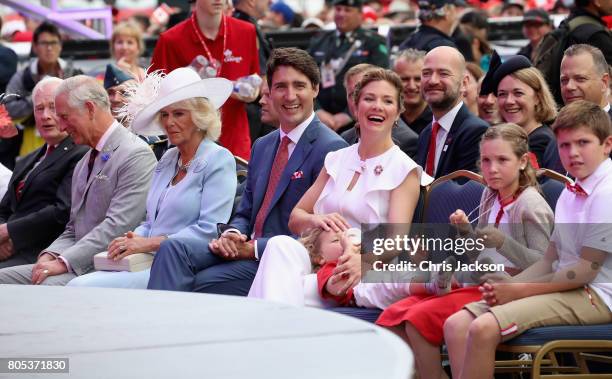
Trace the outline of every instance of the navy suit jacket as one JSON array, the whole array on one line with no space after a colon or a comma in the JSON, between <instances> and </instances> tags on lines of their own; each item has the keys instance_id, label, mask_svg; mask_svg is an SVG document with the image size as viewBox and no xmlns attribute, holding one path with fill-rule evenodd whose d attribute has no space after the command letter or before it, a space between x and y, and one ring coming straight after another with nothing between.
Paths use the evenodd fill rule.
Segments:
<instances>
[{"instance_id":1,"label":"navy suit jacket","mask_svg":"<svg viewBox=\"0 0 612 379\"><path fill-rule=\"evenodd\" d=\"M435 174L436 178L440 177L461 169L476 171L479 154L479 145L481 137L488 127L488 123L481 119L471 114L464 103L459 110L454 120L444 143L443 151L440 156ZM432 129L432 122L419 134L419 140L416 161L421 167L425 168Z\"/></svg>"},{"instance_id":2,"label":"navy suit jacket","mask_svg":"<svg viewBox=\"0 0 612 379\"><path fill-rule=\"evenodd\" d=\"M348 146L342 138L326 126L315 116L314 120L308 125L294 149L282 174L263 225L262 237L256 240L258 253L261 258L269 238L278 235L291 235L288 226L289 217L294 207L318 176L323 166L326 153ZM255 221L265 195L272 166L280 141L279 131L276 130L257 140L252 147L251 159L249 165L246 186L235 215L230 222L230 226L238 229L242 233L248 236L252 234Z\"/></svg>"},{"instance_id":3,"label":"navy suit jacket","mask_svg":"<svg viewBox=\"0 0 612 379\"><path fill-rule=\"evenodd\" d=\"M46 153L47 145L41 147L18 161L12 176L6 193L0 204L0 223L6 223L13 243L15 252L26 256L31 260L35 261L39 253L58 237L62 233L69 218L71 203L71 187L73 171L77 163L89 149L85 146L75 145L71 138L67 137L58 145L56 149L32 170L33 165ZM31 170L23 188L21 199L17 201L16 188L19 182Z\"/></svg>"}]
</instances>

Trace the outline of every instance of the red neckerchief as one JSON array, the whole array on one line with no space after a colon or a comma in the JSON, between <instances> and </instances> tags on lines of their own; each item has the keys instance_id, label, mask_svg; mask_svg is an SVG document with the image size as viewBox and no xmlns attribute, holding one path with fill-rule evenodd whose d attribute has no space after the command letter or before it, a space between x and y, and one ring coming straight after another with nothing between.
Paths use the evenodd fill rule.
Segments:
<instances>
[{"instance_id":1,"label":"red neckerchief","mask_svg":"<svg viewBox=\"0 0 612 379\"><path fill-rule=\"evenodd\" d=\"M499 192L498 195L498 200L500 204L500 208L496 216L495 221L494 228L498 228L499 224L504 213L504 208L513 203L516 201L520 193L521 192L517 192L510 197L505 200L500 198Z\"/></svg>"},{"instance_id":2,"label":"red neckerchief","mask_svg":"<svg viewBox=\"0 0 612 379\"><path fill-rule=\"evenodd\" d=\"M214 58L205 41L205 38L198 26L196 20L196 15L194 11L191 18L193 28L200 42L204 49L208 59L210 63L217 61L219 65L217 72L217 77L221 77L222 64L223 58L219 60ZM228 32L226 22L226 17L222 14L222 20L223 36L222 55L226 50L227 36Z\"/></svg>"},{"instance_id":3,"label":"red neckerchief","mask_svg":"<svg viewBox=\"0 0 612 379\"><path fill-rule=\"evenodd\" d=\"M587 192L578 184L574 184L566 183L566 188L571 192L577 195L582 196L588 196Z\"/></svg>"}]
</instances>

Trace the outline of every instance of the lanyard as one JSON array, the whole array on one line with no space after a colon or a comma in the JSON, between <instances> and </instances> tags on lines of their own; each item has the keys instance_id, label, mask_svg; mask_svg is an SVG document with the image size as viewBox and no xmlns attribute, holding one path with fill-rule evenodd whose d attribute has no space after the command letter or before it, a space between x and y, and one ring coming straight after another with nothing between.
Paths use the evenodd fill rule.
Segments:
<instances>
[{"instance_id":1,"label":"lanyard","mask_svg":"<svg viewBox=\"0 0 612 379\"><path fill-rule=\"evenodd\" d=\"M217 60L213 57L211 52L208 47L202 34L196 22L196 16L194 12L191 19L193 28L200 42L204 49L206 54L209 61L214 67L217 71L217 77L220 77L222 68L221 61ZM228 31L226 25L226 17L222 16L223 37L222 54L226 49L227 37Z\"/></svg>"}]
</instances>

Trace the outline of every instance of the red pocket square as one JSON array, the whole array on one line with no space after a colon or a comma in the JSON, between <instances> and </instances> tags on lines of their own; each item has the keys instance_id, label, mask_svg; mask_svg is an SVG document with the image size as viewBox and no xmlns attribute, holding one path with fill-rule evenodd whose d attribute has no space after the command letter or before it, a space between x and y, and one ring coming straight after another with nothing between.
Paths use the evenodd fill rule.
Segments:
<instances>
[{"instance_id":1,"label":"red pocket square","mask_svg":"<svg viewBox=\"0 0 612 379\"><path fill-rule=\"evenodd\" d=\"M293 173L291 177L291 180L300 179L303 177L303 171L300 170Z\"/></svg>"}]
</instances>

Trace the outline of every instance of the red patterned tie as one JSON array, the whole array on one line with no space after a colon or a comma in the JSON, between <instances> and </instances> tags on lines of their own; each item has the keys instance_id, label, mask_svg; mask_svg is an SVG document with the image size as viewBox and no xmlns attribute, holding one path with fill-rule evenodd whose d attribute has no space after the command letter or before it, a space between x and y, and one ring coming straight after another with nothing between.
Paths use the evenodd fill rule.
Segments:
<instances>
[{"instance_id":1,"label":"red patterned tie","mask_svg":"<svg viewBox=\"0 0 612 379\"><path fill-rule=\"evenodd\" d=\"M288 146L291 141L286 135L282 140L277 152L271 171L264 199L257 214L254 226L254 239L258 238L262 236L264 222L268 212L269 207L284 169L288 161Z\"/></svg>"},{"instance_id":2,"label":"red patterned tie","mask_svg":"<svg viewBox=\"0 0 612 379\"><path fill-rule=\"evenodd\" d=\"M566 188L571 192L577 195L582 196L588 196L588 195L584 189L578 184L575 184L573 185L569 183L566 183Z\"/></svg>"},{"instance_id":3,"label":"red patterned tie","mask_svg":"<svg viewBox=\"0 0 612 379\"><path fill-rule=\"evenodd\" d=\"M429 145L426 162L426 173L431 176L434 177L434 171L436 151L436 141L438 132L440 128L440 124L438 122L434 122L432 126L432 130Z\"/></svg>"},{"instance_id":4,"label":"red patterned tie","mask_svg":"<svg viewBox=\"0 0 612 379\"><path fill-rule=\"evenodd\" d=\"M18 183L15 189L16 193L16 197L17 201L20 201L25 183L27 178L31 172L36 166L34 166L22 180L18 182ZM43 160L48 156L55 150L55 146L51 145L50 144L47 148L45 155L39 160L41 161Z\"/></svg>"}]
</instances>

